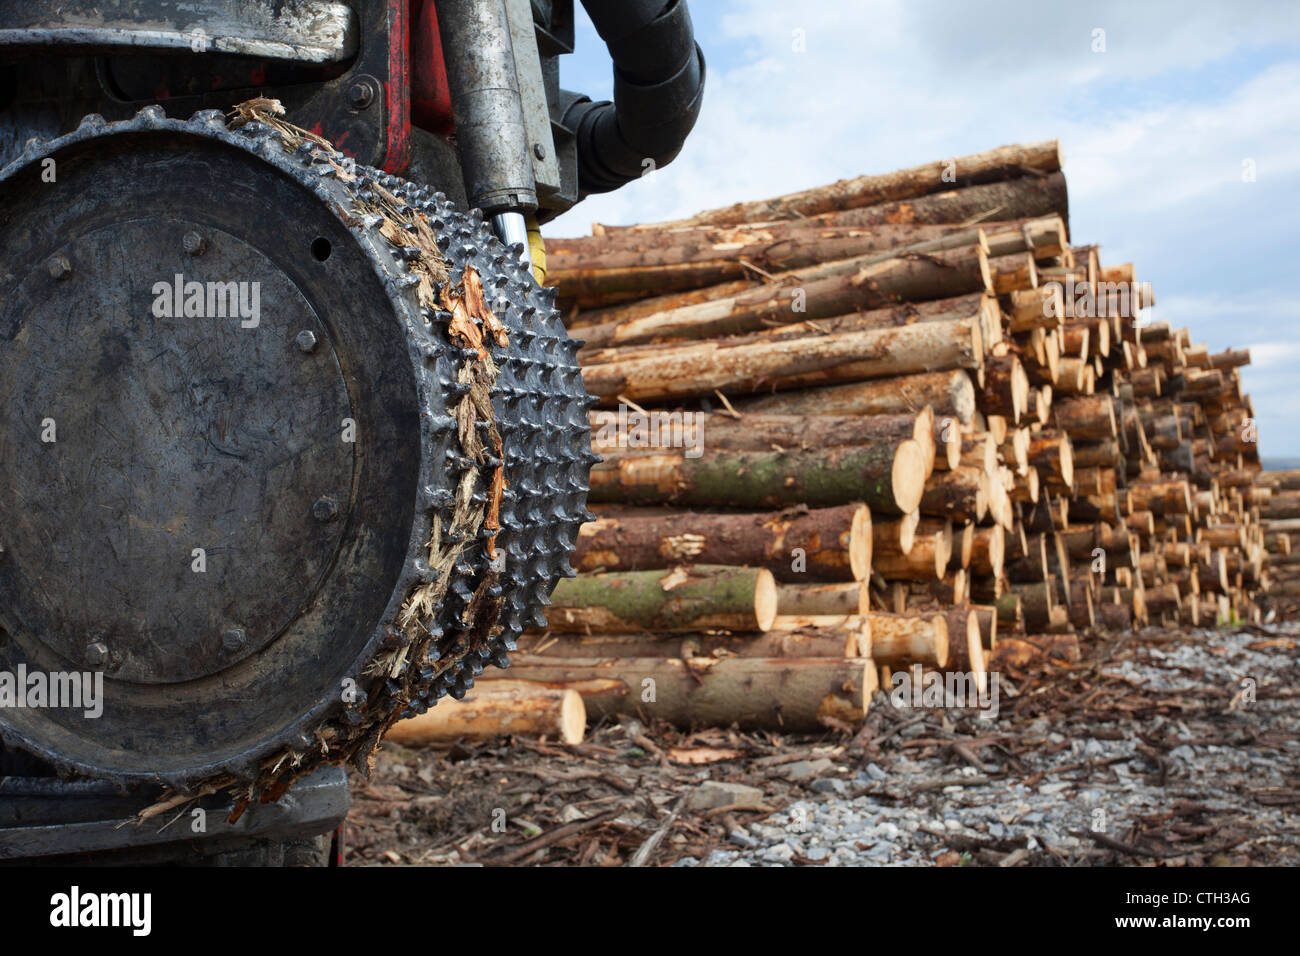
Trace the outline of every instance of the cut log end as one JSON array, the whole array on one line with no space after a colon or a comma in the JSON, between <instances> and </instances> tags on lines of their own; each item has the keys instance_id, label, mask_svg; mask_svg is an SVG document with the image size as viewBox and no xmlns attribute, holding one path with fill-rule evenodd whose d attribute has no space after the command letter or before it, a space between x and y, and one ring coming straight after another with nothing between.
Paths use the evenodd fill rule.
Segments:
<instances>
[{"instance_id":1,"label":"cut log end","mask_svg":"<svg viewBox=\"0 0 1300 956\"><path fill-rule=\"evenodd\" d=\"M851 570L855 580L864 580L870 576L873 548L873 537L872 518L870 510L866 505L861 505L854 512L849 531L849 561Z\"/></svg>"},{"instance_id":2,"label":"cut log end","mask_svg":"<svg viewBox=\"0 0 1300 956\"><path fill-rule=\"evenodd\" d=\"M754 607L755 619L759 630L765 632L771 629L778 613L778 589L773 575L768 569L759 569L755 582L754 595Z\"/></svg>"},{"instance_id":3,"label":"cut log end","mask_svg":"<svg viewBox=\"0 0 1300 956\"><path fill-rule=\"evenodd\" d=\"M986 654L983 644L978 612L972 608L966 616L964 633L967 666L977 683L978 689L981 695L987 692L987 665Z\"/></svg>"},{"instance_id":4,"label":"cut log end","mask_svg":"<svg viewBox=\"0 0 1300 956\"><path fill-rule=\"evenodd\" d=\"M936 667L941 668L947 666L949 655L949 634L947 622L943 615L936 615L930 619L934 631L933 646L934 662Z\"/></svg>"},{"instance_id":5,"label":"cut log end","mask_svg":"<svg viewBox=\"0 0 1300 956\"><path fill-rule=\"evenodd\" d=\"M558 730L560 739L564 744L575 745L581 743L585 734L586 724L586 709L580 694L574 690L565 690L563 694L558 719L559 726Z\"/></svg>"},{"instance_id":6,"label":"cut log end","mask_svg":"<svg viewBox=\"0 0 1300 956\"><path fill-rule=\"evenodd\" d=\"M900 442L895 454L891 474L894 501L899 513L905 515L917 511L925 488L925 482L928 469L924 450L917 441L910 439Z\"/></svg>"}]
</instances>

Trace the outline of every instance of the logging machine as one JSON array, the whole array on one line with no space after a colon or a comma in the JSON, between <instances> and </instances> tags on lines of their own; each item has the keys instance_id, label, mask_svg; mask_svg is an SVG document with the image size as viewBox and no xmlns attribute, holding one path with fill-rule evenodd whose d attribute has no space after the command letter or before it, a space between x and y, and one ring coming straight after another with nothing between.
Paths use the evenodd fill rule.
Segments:
<instances>
[{"instance_id":1,"label":"logging machine","mask_svg":"<svg viewBox=\"0 0 1300 956\"><path fill-rule=\"evenodd\" d=\"M598 102L559 87L559 59L574 46L573 0L129 0L0 0L0 624L0 860L320 863L348 807L344 763L366 764L389 725L467 691L487 666L505 667L520 630L539 625L587 510L590 400L545 275L539 226L590 194L611 190L673 160L700 111L705 66L684 0L582 0L614 63L614 102Z\"/></svg>"}]
</instances>

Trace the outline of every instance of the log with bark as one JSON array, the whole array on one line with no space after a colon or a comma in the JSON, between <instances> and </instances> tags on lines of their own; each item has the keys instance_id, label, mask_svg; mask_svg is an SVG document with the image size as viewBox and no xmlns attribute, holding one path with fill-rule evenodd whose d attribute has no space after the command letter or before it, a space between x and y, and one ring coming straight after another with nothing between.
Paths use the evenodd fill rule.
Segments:
<instances>
[{"instance_id":1,"label":"log with bark","mask_svg":"<svg viewBox=\"0 0 1300 956\"><path fill-rule=\"evenodd\" d=\"M907 555L914 545L920 520L920 512L913 512L897 518L874 521L872 525L872 550L873 564L877 554L884 555Z\"/></svg>"},{"instance_id":2,"label":"log with bark","mask_svg":"<svg viewBox=\"0 0 1300 956\"><path fill-rule=\"evenodd\" d=\"M790 415L858 415L865 416L906 414L927 406L932 407L937 425L944 427L944 418L952 417L961 425L971 425L975 411L975 390L969 374L962 370L954 370L907 375L820 388L782 392L772 395L734 401L735 407L744 414L763 413Z\"/></svg>"},{"instance_id":3,"label":"log with bark","mask_svg":"<svg viewBox=\"0 0 1300 956\"><path fill-rule=\"evenodd\" d=\"M784 731L818 731L825 728L825 718L853 725L865 716L877 684L877 668L871 661L842 658L696 658L688 660L665 658L558 659L521 655L512 662L512 671L520 678L554 687L579 691L591 720L625 713L682 726L701 725Z\"/></svg>"},{"instance_id":4,"label":"log with bark","mask_svg":"<svg viewBox=\"0 0 1300 956\"><path fill-rule=\"evenodd\" d=\"M824 226L816 222L770 224L754 229L682 229L663 234L625 233L611 237L599 236L547 240L547 284L558 288L561 302L599 305L627 297L701 288L738 280L749 280L766 273L787 272L828 261L852 258L948 236L955 230L942 226L888 226L872 230ZM971 229L958 242L968 245L977 241Z\"/></svg>"},{"instance_id":5,"label":"log with bark","mask_svg":"<svg viewBox=\"0 0 1300 956\"><path fill-rule=\"evenodd\" d=\"M641 629L664 632L710 630L765 631L772 627L777 611L777 588L772 574L767 569L702 565L683 565L668 570L632 571L584 575L559 580L552 596L552 606L547 612L548 630L559 632L598 633L625 633Z\"/></svg>"},{"instance_id":6,"label":"log with bark","mask_svg":"<svg viewBox=\"0 0 1300 956\"><path fill-rule=\"evenodd\" d=\"M889 614L876 612L871 615L873 657L878 664L893 666L918 662L941 668L947 665L949 653L949 637L946 619L942 614L924 615Z\"/></svg>"},{"instance_id":7,"label":"log with bark","mask_svg":"<svg viewBox=\"0 0 1300 956\"><path fill-rule=\"evenodd\" d=\"M945 623L948 633L948 659L943 668L948 671L966 673L974 676L979 690L982 694L987 686L987 659L981 635L979 616L973 608L968 605L953 608L945 612Z\"/></svg>"},{"instance_id":8,"label":"log with bark","mask_svg":"<svg viewBox=\"0 0 1300 956\"><path fill-rule=\"evenodd\" d=\"M523 680L508 679L480 679L461 701L446 698L422 714L396 722L385 734L385 742L410 747L453 742L463 739L481 740L500 735L515 735L533 737L548 736L570 745L580 743L585 733L586 711L582 698L576 691Z\"/></svg>"},{"instance_id":9,"label":"log with bark","mask_svg":"<svg viewBox=\"0 0 1300 956\"><path fill-rule=\"evenodd\" d=\"M1001 641L991 660L990 669L996 671L1000 666L1023 668L1046 661L1069 663L1077 662L1081 656L1077 635L1071 634L1037 634L1022 638L1006 638Z\"/></svg>"},{"instance_id":10,"label":"log with bark","mask_svg":"<svg viewBox=\"0 0 1300 956\"><path fill-rule=\"evenodd\" d=\"M654 511L635 513L601 510L596 519L580 527L572 563L581 571L610 571L666 568L685 563L718 564L728 561L742 565L768 568L780 582L858 581L868 577L872 553L872 516L866 505L850 504L832 508L810 509L802 506L775 512L716 514Z\"/></svg>"},{"instance_id":11,"label":"log with bark","mask_svg":"<svg viewBox=\"0 0 1300 956\"><path fill-rule=\"evenodd\" d=\"M912 535L911 546L904 552L900 546L875 548L873 543L873 571L885 579L894 580L925 580L941 578L953 554L954 536L951 522L940 519L926 519L919 522Z\"/></svg>"},{"instance_id":12,"label":"log with bark","mask_svg":"<svg viewBox=\"0 0 1300 956\"><path fill-rule=\"evenodd\" d=\"M885 174L864 176L757 202L741 203L700 213L688 219L636 227L655 231L682 226L729 225L787 219L801 219L822 214L915 198L947 190L960 190L964 187L1058 172L1062 167L1062 152L1058 139L1033 144L1006 146L949 160L943 160ZM1004 218L1021 218L1007 214Z\"/></svg>"},{"instance_id":13,"label":"log with bark","mask_svg":"<svg viewBox=\"0 0 1300 956\"><path fill-rule=\"evenodd\" d=\"M920 302L993 291L993 281L982 241L957 248L947 248L944 241L917 246L910 253L873 254L784 273L777 280L722 297L700 301L631 318L615 318L581 329L587 349L637 345L665 339L703 339L757 332L769 324L795 323L870 310L884 310L886 315L897 302Z\"/></svg>"},{"instance_id":14,"label":"log with bark","mask_svg":"<svg viewBox=\"0 0 1300 956\"><path fill-rule=\"evenodd\" d=\"M628 635L557 635L529 633L520 638L520 653L548 658L678 658L682 659L732 657L776 659L783 658L871 657L871 635L869 623L860 616L847 623L851 616L837 616L838 624L822 621L811 625L789 626L778 618L783 629L749 634L648 632Z\"/></svg>"},{"instance_id":15,"label":"log with bark","mask_svg":"<svg viewBox=\"0 0 1300 956\"><path fill-rule=\"evenodd\" d=\"M628 452L611 455L591 470L590 500L597 502L648 502L720 507L779 508L799 504L826 507L863 500L875 513L904 514L916 510L924 492L927 461L922 445L910 439L893 444L885 443L861 447L773 452L718 452L695 459L682 454Z\"/></svg>"},{"instance_id":16,"label":"log with bark","mask_svg":"<svg viewBox=\"0 0 1300 956\"><path fill-rule=\"evenodd\" d=\"M624 405L616 411L591 411L592 450L603 455L629 450L681 448L696 458L714 450L741 451L771 451L865 445L915 438L932 459L935 452L933 413L929 407L910 413L877 416L835 415L800 416L794 415L746 414L738 418L720 414L686 413L680 410L637 410Z\"/></svg>"},{"instance_id":17,"label":"log with bark","mask_svg":"<svg viewBox=\"0 0 1300 956\"><path fill-rule=\"evenodd\" d=\"M716 341L676 346L645 355L583 368L583 380L588 391L610 404L616 400L655 401L681 399L714 392L751 393L768 389L786 389L959 368L978 369L984 360L978 313L898 327L805 336L781 341L752 340L733 345Z\"/></svg>"},{"instance_id":18,"label":"log with bark","mask_svg":"<svg viewBox=\"0 0 1300 956\"><path fill-rule=\"evenodd\" d=\"M779 616L804 615L834 615L867 614L869 610L869 593L864 581L818 584L782 584L777 587L777 607Z\"/></svg>"},{"instance_id":19,"label":"log with bark","mask_svg":"<svg viewBox=\"0 0 1300 956\"><path fill-rule=\"evenodd\" d=\"M989 475L978 468L963 466L944 473L935 472L925 486L919 504L920 510L925 514L965 522L981 522L988 512L989 502Z\"/></svg>"},{"instance_id":20,"label":"log with bark","mask_svg":"<svg viewBox=\"0 0 1300 956\"><path fill-rule=\"evenodd\" d=\"M1105 441L1117 438L1118 429L1112 396L1107 395L1092 395L1053 400L1053 416L1058 428L1074 441Z\"/></svg>"}]
</instances>

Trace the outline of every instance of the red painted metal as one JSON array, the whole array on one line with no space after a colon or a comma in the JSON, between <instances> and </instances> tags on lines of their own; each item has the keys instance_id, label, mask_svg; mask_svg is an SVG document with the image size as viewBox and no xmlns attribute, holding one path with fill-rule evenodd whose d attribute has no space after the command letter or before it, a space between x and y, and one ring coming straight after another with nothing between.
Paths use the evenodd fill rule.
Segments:
<instances>
[{"instance_id":1,"label":"red painted metal","mask_svg":"<svg viewBox=\"0 0 1300 956\"><path fill-rule=\"evenodd\" d=\"M388 120L385 156L382 168L389 173L402 173L407 165L411 117L409 89L410 83L409 52L408 0L389 0L390 18L390 30L388 38L389 60L388 80L384 85Z\"/></svg>"},{"instance_id":2,"label":"red painted metal","mask_svg":"<svg viewBox=\"0 0 1300 956\"><path fill-rule=\"evenodd\" d=\"M412 21L414 26L411 41L411 117L414 125L437 134L448 135L455 130L449 86L436 13L436 0L412 0L414 5Z\"/></svg>"}]
</instances>

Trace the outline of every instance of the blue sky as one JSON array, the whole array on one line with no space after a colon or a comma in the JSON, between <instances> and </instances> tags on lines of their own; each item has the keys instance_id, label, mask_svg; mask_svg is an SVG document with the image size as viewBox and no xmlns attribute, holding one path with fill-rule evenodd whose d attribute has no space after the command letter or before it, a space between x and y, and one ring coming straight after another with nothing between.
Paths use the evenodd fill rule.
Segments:
<instances>
[{"instance_id":1,"label":"blue sky","mask_svg":"<svg viewBox=\"0 0 1300 956\"><path fill-rule=\"evenodd\" d=\"M1244 371L1245 387L1255 401L1264 456L1300 456L1300 298L1293 290L1300 266L1300 3L1093 2L898 0L692 0L691 11L709 68L703 116L675 163L611 195L591 198L547 227L548 235L586 235L592 222L624 223L672 218L735 201L766 197L855 175L884 171L1012 143L1060 137L1065 150L1073 242L1101 244L1103 262L1136 262L1139 279L1153 283L1158 301L1151 318L1185 327L1213 349L1250 346L1255 363ZM605 99L613 87L607 53L581 13L575 54L562 65L562 85ZM1256 180L1243 182L1243 161L1252 161ZM1098 30L1104 31L1105 51L1094 51Z\"/></svg>"}]
</instances>

